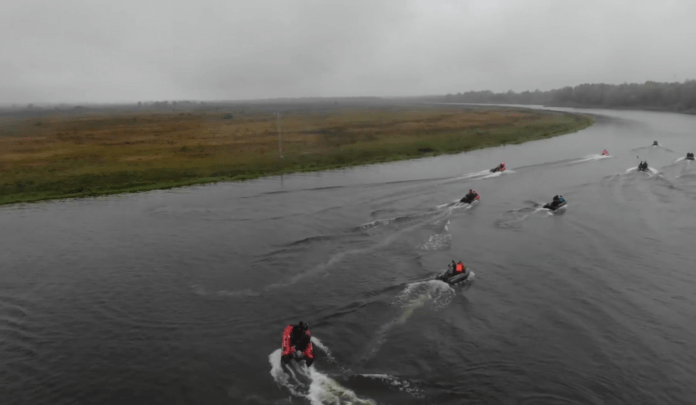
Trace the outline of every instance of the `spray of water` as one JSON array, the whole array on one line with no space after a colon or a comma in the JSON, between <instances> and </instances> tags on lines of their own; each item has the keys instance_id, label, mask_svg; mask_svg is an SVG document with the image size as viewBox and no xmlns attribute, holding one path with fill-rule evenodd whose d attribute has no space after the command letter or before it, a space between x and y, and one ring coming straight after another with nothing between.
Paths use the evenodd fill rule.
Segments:
<instances>
[{"instance_id":1,"label":"spray of water","mask_svg":"<svg viewBox=\"0 0 696 405\"><path fill-rule=\"evenodd\" d=\"M446 283L438 280L429 280L409 284L394 300L393 305L403 309L400 315L386 323L379 328L367 353L362 360L366 361L373 357L380 349L386 340L388 332L396 326L404 324L413 314L417 309L430 303L434 310L440 310L450 303L455 294L455 290Z\"/></svg>"},{"instance_id":2,"label":"spray of water","mask_svg":"<svg viewBox=\"0 0 696 405\"><path fill-rule=\"evenodd\" d=\"M393 388L399 391L404 392L416 398L421 399L426 398L422 392L414 382L389 375L385 374L361 374L360 376L367 378L379 380L387 384Z\"/></svg>"},{"instance_id":3,"label":"spray of water","mask_svg":"<svg viewBox=\"0 0 696 405\"><path fill-rule=\"evenodd\" d=\"M318 370L314 366L308 367L291 362L290 365L284 367L281 362L281 349L277 349L269 355L269 362L271 366L270 374L278 385L288 390L293 396L309 400L312 405L330 404L337 405L377 405L374 400L361 398L354 392ZM313 337L313 342L333 359L330 350L315 337Z\"/></svg>"}]
</instances>

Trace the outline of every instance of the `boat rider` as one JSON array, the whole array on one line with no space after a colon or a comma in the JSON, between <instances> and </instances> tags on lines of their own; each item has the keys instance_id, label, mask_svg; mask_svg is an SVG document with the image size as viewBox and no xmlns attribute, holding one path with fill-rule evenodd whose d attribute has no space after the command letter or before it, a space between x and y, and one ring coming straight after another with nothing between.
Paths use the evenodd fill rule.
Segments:
<instances>
[{"instance_id":1,"label":"boat rider","mask_svg":"<svg viewBox=\"0 0 696 405\"><path fill-rule=\"evenodd\" d=\"M466 269L466 266L460 261L456 263L455 263L454 259L448 266L448 274L453 276L459 274L463 273Z\"/></svg>"},{"instance_id":2,"label":"boat rider","mask_svg":"<svg viewBox=\"0 0 696 405\"><path fill-rule=\"evenodd\" d=\"M448 269L447 274L451 274L453 275L455 271L456 265L455 261L453 259L452 262L448 264Z\"/></svg>"},{"instance_id":3,"label":"boat rider","mask_svg":"<svg viewBox=\"0 0 696 405\"><path fill-rule=\"evenodd\" d=\"M308 328L308 324L306 324L300 320L299 324L293 327L290 343L293 346L300 352L305 350L310 340L310 333Z\"/></svg>"}]
</instances>

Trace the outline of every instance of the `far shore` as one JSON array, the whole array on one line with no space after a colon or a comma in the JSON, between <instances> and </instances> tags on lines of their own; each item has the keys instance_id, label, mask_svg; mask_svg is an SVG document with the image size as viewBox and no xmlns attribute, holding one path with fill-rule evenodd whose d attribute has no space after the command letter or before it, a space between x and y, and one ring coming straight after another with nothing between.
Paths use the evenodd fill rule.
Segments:
<instances>
[{"instance_id":1,"label":"far shore","mask_svg":"<svg viewBox=\"0 0 696 405\"><path fill-rule=\"evenodd\" d=\"M678 110L665 107L651 107L647 106L643 107L611 106L604 106L600 105L592 106L567 103L561 104L527 104L493 103L458 102L457 102L438 101L434 104L441 105L457 105L495 107L503 107L507 106L513 108L532 108L533 106L537 106L545 108L572 108L582 110L601 109L605 110L628 111L639 111L660 112L691 115L696 115L696 109L684 110Z\"/></svg>"},{"instance_id":2,"label":"far shore","mask_svg":"<svg viewBox=\"0 0 696 405\"><path fill-rule=\"evenodd\" d=\"M54 114L40 117L0 116L0 205L7 204L163 189L223 181L239 181L274 175L332 169L455 153L548 138L581 130L595 122L588 115L505 107L461 107L438 105L352 106L321 105L313 107L305 105L284 111L279 118L266 108L252 106L189 112L102 111L82 114ZM282 134L282 160L279 149L278 123Z\"/></svg>"}]
</instances>

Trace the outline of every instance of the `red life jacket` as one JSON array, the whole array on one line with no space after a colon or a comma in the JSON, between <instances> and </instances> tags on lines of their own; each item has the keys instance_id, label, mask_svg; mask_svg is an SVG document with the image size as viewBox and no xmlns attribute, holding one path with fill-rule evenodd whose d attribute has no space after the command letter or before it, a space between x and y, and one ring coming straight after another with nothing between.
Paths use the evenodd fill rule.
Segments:
<instances>
[{"instance_id":1,"label":"red life jacket","mask_svg":"<svg viewBox=\"0 0 696 405\"><path fill-rule=\"evenodd\" d=\"M456 272L458 273L462 273L464 271L464 267L462 263L457 263L455 269Z\"/></svg>"}]
</instances>

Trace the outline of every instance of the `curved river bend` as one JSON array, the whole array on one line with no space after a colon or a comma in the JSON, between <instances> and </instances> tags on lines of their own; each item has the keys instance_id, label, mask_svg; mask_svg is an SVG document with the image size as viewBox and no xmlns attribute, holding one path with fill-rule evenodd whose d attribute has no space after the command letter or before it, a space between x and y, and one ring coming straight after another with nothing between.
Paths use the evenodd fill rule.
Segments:
<instances>
[{"instance_id":1,"label":"curved river bend","mask_svg":"<svg viewBox=\"0 0 696 405\"><path fill-rule=\"evenodd\" d=\"M580 132L547 140L468 153L343 170L100 198L0 207L0 402L4 404L287 404L291 403L440 404L683 404L696 402L696 163L677 159L696 150L696 117L664 113L581 110L597 115L597 124ZM282 327L302 320L310 323L319 355L307 379L293 378L277 370ZM454 289L431 279L452 259L464 261L477 275L470 289ZM554 215L537 208L559 193L569 202L567 209ZM451 205L471 188L481 193L481 202L470 208ZM626 172L642 159L658 173ZM509 171L489 177L484 171L505 160ZM606 147L611 157L597 157ZM656 139L662 146L648 147Z\"/></svg>"}]
</instances>

